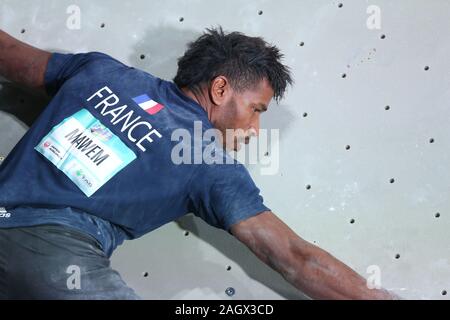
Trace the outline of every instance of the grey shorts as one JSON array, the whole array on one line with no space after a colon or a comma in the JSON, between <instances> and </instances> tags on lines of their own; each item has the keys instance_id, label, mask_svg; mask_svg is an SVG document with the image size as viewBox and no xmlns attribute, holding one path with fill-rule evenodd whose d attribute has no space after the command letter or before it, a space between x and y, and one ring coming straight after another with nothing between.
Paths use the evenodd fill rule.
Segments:
<instances>
[{"instance_id":1,"label":"grey shorts","mask_svg":"<svg viewBox=\"0 0 450 320\"><path fill-rule=\"evenodd\" d=\"M64 226L51 225L29 227L0 229L0 299L127 299L140 299L138 295L123 281L119 273L110 267L110 261L101 249L96 239L88 235Z\"/></svg>"}]
</instances>

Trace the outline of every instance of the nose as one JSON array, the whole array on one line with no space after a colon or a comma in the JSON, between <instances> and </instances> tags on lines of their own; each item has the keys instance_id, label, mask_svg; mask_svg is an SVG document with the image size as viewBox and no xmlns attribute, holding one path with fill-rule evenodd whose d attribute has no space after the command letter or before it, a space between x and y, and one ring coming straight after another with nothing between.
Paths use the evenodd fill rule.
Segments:
<instances>
[{"instance_id":1,"label":"nose","mask_svg":"<svg viewBox=\"0 0 450 320\"><path fill-rule=\"evenodd\" d=\"M249 137L254 136L258 137L259 135L260 123L260 119L259 114L258 114L254 121L253 121L249 130Z\"/></svg>"}]
</instances>

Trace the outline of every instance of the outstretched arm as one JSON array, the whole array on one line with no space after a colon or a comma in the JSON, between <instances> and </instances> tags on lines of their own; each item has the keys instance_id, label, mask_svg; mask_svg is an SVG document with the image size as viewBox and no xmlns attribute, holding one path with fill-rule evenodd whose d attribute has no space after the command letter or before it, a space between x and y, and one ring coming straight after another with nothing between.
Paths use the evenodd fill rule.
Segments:
<instances>
[{"instance_id":1,"label":"outstretched arm","mask_svg":"<svg viewBox=\"0 0 450 320\"><path fill-rule=\"evenodd\" d=\"M12 81L29 87L34 89L38 89L45 92L44 85L44 76L48 61L52 53L31 46L12 37L6 33L0 30L0 75Z\"/></svg>"},{"instance_id":2,"label":"outstretched arm","mask_svg":"<svg viewBox=\"0 0 450 320\"><path fill-rule=\"evenodd\" d=\"M397 299L397 297L385 290L369 289L366 284L366 280L350 268L325 251L316 246L309 243L301 238L272 212L266 211L236 224L231 227L230 232L253 251L261 260L280 273L284 278L313 299Z\"/></svg>"}]
</instances>

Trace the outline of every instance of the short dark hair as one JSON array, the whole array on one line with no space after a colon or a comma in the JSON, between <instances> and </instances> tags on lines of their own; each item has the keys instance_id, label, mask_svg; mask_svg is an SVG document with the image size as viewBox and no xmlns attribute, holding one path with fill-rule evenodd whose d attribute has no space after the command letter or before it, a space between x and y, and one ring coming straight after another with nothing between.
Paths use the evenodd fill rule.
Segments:
<instances>
[{"instance_id":1,"label":"short dark hair","mask_svg":"<svg viewBox=\"0 0 450 320\"><path fill-rule=\"evenodd\" d=\"M186 87L195 92L200 92L203 85L209 85L214 78L220 75L224 75L230 80L230 84L234 90L241 92L248 89L253 89L264 77L268 80L274 92L274 97L277 102L282 99L288 83L292 85L294 81L291 77L289 67L282 64L281 60L284 56L277 47L269 44L260 37L251 37L235 31L226 35L219 25L219 29L213 28L209 29L195 41L188 43L188 48L182 57L178 58L178 71L173 81L179 88Z\"/></svg>"}]
</instances>

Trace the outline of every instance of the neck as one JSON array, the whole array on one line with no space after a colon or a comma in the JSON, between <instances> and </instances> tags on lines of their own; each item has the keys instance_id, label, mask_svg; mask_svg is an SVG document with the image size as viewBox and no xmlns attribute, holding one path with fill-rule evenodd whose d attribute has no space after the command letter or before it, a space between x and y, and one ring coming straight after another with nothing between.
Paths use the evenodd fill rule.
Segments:
<instances>
[{"instance_id":1,"label":"neck","mask_svg":"<svg viewBox=\"0 0 450 320\"><path fill-rule=\"evenodd\" d=\"M208 115L208 119L211 120L210 116L209 107L208 101L205 98L204 94L198 94L192 91L186 87L182 87L181 90L185 95L193 100L198 104L206 111Z\"/></svg>"}]
</instances>

